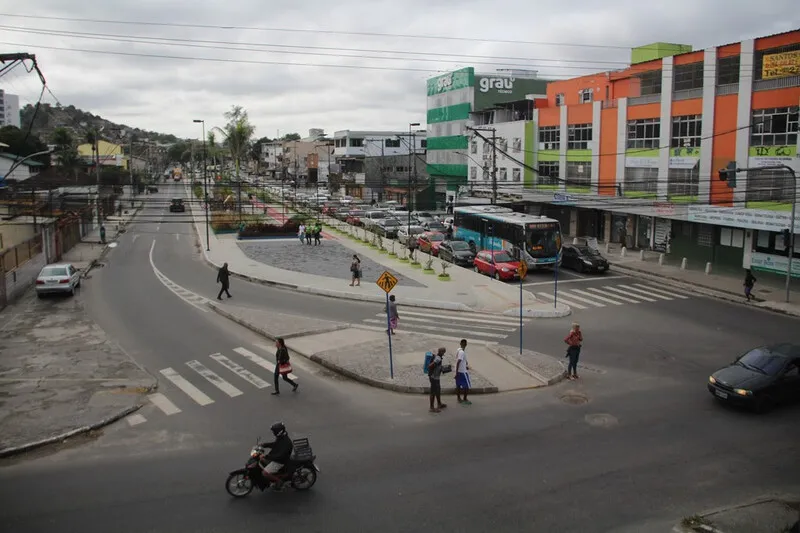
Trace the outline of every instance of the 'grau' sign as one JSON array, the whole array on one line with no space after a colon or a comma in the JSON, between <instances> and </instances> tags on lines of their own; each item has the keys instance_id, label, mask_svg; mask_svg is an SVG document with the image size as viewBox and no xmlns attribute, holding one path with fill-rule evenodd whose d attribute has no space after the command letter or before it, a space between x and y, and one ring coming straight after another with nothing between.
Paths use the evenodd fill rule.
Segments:
<instances>
[{"instance_id":1,"label":"'grau' sign","mask_svg":"<svg viewBox=\"0 0 800 533\"><path fill-rule=\"evenodd\" d=\"M762 73L762 79L773 79L800 75L800 50L766 55L763 56Z\"/></svg>"}]
</instances>

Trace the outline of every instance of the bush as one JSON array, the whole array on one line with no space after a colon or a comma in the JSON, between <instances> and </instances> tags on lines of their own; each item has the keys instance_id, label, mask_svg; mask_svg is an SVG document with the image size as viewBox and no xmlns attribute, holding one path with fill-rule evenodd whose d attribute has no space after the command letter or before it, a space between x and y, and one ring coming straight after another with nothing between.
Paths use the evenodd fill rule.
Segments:
<instances>
[{"instance_id":1,"label":"bush","mask_svg":"<svg viewBox=\"0 0 800 533\"><path fill-rule=\"evenodd\" d=\"M285 224L281 225L262 223L248 224L244 229L239 231L239 237L241 238L267 236L296 235L299 227L299 225L295 224L288 220Z\"/></svg>"},{"instance_id":2,"label":"bush","mask_svg":"<svg viewBox=\"0 0 800 533\"><path fill-rule=\"evenodd\" d=\"M239 225L238 215L234 212L212 212L210 222L211 228L215 231L229 231L238 229Z\"/></svg>"},{"instance_id":3,"label":"bush","mask_svg":"<svg viewBox=\"0 0 800 533\"><path fill-rule=\"evenodd\" d=\"M202 186L198 185L196 185L193 190L195 196L199 199L203 199L203 190Z\"/></svg>"}]
</instances>

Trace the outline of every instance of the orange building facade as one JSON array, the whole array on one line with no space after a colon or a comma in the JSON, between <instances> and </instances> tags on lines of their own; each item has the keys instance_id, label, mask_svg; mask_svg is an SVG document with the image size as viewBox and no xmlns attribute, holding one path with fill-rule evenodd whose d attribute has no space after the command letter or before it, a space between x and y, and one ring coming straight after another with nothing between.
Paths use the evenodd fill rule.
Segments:
<instances>
[{"instance_id":1,"label":"orange building facade","mask_svg":"<svg viewBox=\"0 0 800 533\"><path fill-rule=\"evenodd\" d=\"M629 248L655 249L672 255L686 257L695 265L713 263L785 274L789 258L783 232L790 227L791 204L796 188L788 169L739 171L734 188L720 179L718 170L734 160L739 168L755 169L784 164L800 173L798 114L800 107L800 30L696 51L684 45L657 43L633 50L633 65L623 70L549 82L546 99L536 99L531 160L536 171L534 179L525 183L523 198L542 213L559 218L565 234L594 237L602 241L623 242ZM800 256L796 254L792 271L800 277Z\"/></svg>"}]
</instances>

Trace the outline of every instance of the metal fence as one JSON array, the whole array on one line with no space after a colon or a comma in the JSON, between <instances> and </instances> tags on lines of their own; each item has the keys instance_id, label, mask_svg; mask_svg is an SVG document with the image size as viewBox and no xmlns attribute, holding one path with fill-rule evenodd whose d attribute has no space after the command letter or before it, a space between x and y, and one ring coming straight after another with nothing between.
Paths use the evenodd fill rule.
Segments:
<instances>
[{"instance_id":1,"label":"metal fence","mask_svg":"<svg viewBox=\"0 0 800 533\"><path fill-rule=\"evenodd\" d=\"M17 269L38 254L42 252L42 235L39 234L24 242L20 243L9 249L0 252L0 263L3 273L9 273Z\"/></svg>"}]
</instances>

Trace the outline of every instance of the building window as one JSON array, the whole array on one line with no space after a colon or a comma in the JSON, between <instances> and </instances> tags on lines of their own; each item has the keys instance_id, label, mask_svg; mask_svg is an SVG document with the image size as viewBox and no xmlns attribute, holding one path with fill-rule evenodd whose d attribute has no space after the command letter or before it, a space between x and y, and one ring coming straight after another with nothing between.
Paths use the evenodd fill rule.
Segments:
<instances>
[{"instance_id":1,"label":"building window","mask_svg":"<svg viewBox=\"0 0 800 533\"><path fill-rule=\"evenodd\" d=\"M641 119L628 121L627 140L627 149L641 149L658 148L660 141L660 119Z\"/></svg>"},{"instance_id":2,"label":"building window","mask_svg":"<svg viewBox=\"0 0 800 533\"><path fill-rule=\"evenodd\" d=\"M483 152L484 154L491 153L492 149L492 145L487 141L486 140L483 144Z\"/></svg>"},{"instance_id":3,"label":"building window","mask_svg":"<svg viewBox=\"0 0 800 533\"><path fill-rule=\"evenodd\" d=\"M488 181L490 178L490 173L488 168L484 166L483 171L483 180Z\"/></svg>"},{"instance_id":4,"label":"building window","mask_svg":"<svg viewBox=\"0 0 800 533\"><path fill-rule=\"evenodd\" d=\"M567 187L589 187L591 184L591 162L587 162L567 161L566 171Z\"/></svg>"},{"instance_id":5,"label":"building window","mask_svg":"<svg viewBox=\"0 0 800 533\"><path fill-rule=\"evenodd\" d=\"M584 89L580 91L579 95L579 99L580 103L587 103L592 102L593 98L593 93L592 89Z\"/></svg>"},{"instance_id":6,"label":"building window","mask_svg":"<svg viewBox=\"0 0 800 533\"><path fill-rule=\"evenodd\" d=\"M519 168L514 168L512 171L512 181L516 182L520 182L521 178L521 169Z\"/></svg>"},{"instance_id":7,"label":"building window","mask_svg":"<svg viewBox=\"0 0 800 533\"><path fill-rule=\"evenodd\" d=\"M739 83L740 71L741 57L737 55L718 59L717 69L717 84L720 85L734 84Z\"/></svg>"},{"instance_id":8,"label":"building window","mask_svg":"<svg viewBox=\"0 0 800 533\"><path fill-rule=\"evenodd\" d=\"M796 146L798 130L798 114L800 107L789 107L754 110L752 114L752 122L750 147L765 146Z\"/></svg>"},{"instance_id":9,"label":"building window","mask_svg":"<svg viewBox=\"0 0 800 533\"><path fill-rule=\"evenodd\" d=\"M349 146L352 147L363 147L364 143L364 139L362 138L350 138L349 142Z\"/></svg>"},{"instance_id":10,"label":"building window","mask_svg":"<svg viewBox=\"0 0 800 533\"><path fill-rule=\"evenodd\" d=\"M791 44L767 50L761 50L757 51L753 54L754 70L754 80L758 81L763 79L763 60L764 56L781 53L797 51L800 50L800 43L793 43Z\"/></svg>"},{"instance_id":11,"label":"building window","mask_svg":"<svg viewBox=\"0 0 800 533\"><path fill-rule=\"evenodd\" d=\"M548 186L557 186L559 183L560 166L558 161L547 161L538 163L538 184Z\"/></svg>"},{"instance_id":12,"label":"building window","mask_svg":"<svg viewBox=\"0 0 800 533\"><path fill-rule=\"evenodd\" d=\"M470 153L472 154L476 154L477 152L477 142L475 141L471 141L470 144Z\"/></svg>"},{"instance_id":13,"label":"building window","mask_svg":"<svg viewBox=\"0 0 800 533\"><path fill-rule=\"evenodd\" d=\"M702 120L701 115L690 115L686 116L677 116L672 118L672 126L670 147L677 148L700 147L702 135Z\"/></svg>"},{"instance_id":14,"label":"building window","mask_svg":"<svg viewBox=\"0 0 800 533\"><path fill-rule=\"evenodd\" d=\"M512 145L514 153L518 153L521 151L522 147L522 143L521 138L514 138L513 141L513 145Z\"/></svg>"},{"instance_id":15,"label":"building window","mask_svg":"<svg viewBox=\"0 0 800 533\"><path fill-rule=\"evenodd\" d=\"M385 139L385 147L388 148L398 148L402 145L400 139Z\"/></svg>"},{"instance_id":16,"label":"building window","mask_svg":"<svg viewBox=\"0 0 800 533\"><path fill-rule=\"evenodd\" d=\"M478 168L473 166L474 167L470 167L470 180L473 181L477 179L477 174Z\"/></svg>"},{"instance_id":17,"label":"building window","mask_svg":"<svg viewBox=\"0 0 800 533\"><path fill-rule=\"evenodd\" d=\"M655 71L650 71L642 73L637 76L640 82L640 95L642 96L654 94L661 94L662 90L662 73L660 69Z\"/></svg>"},{"instance_id":18,"label":"building window","mask_svg":"<svg viewBox=\"0 0 800 533\"><path fill-rule=\"evenodd\" d=\"M422 139L420 142L420 147L423 148L427 148L427 139Z\"/></svg>"},{"instance_id":19,"label":"building window","mask_svg":"<svg viewBox=\"0 0 800 533\"><path fill-rule=\"evenodd\" d=\"M558 106L563 106L565 103L565 97L564 93L559 93L555 95L555 105Z\"/></svg>"},{"instance_id":20,"label":"building window","mask_svg":"<svg viewBox=\"0 0 800 533\"><path fill-rule=\"evenodd\" d=\"M499 175L498 177L499 181L507 181L507 168L500 168L499 171Z\"/></svg>"},{"instance_id":21,"label":"building window","mask_svg":"<svg viewBox=\"0 0 800 533\"><path fill-rule=\"evenodd\" d=\"M673 86L673 91L681 91L702 88L704 75L704 62L700 62L683 65L675 65L673 69L673 77L674 81Z\"/></svg>"},{"instance_id":22,"label":"building window","mask_svg":"<svg viewBox=\"0 0 800 533\"><path fill-rule=\"evenodd\" d=\"M638 193L655 194L657 190L658 168L640 168L628 167L625 169L623 189L626 193L631 192Z\"/></svg>"},{"instance_id":23,"label":"building window","mask_svg":"<svg viewBox=\"0 0 800 533\"><path fill-rule=\"evenodd\" d=\"M668 197L697 197L699 194L699 168L696 166L690 169L680 168L670 168L668 172Z\"/></svg>"},{"instance_id":24,"label":"building window","mask_svg":"<svg viewBox=\"0 0 800 533\"><path fill-rule=\"evenodd\" d=\"M747 172L747 181L746 202L791 202L793 197L794 181L788 172L780 170L759 170Z\"/></svg>"},{"instance_id":25,"label":"building window","mask_svg":"<svg viewBox=\"0 0 800 533\"><path fill-rule=\"evenodd\" d=\"M503 151L507 151L508 147L508 142L506 138L505 138L500 137L497 141L497 146L499 150Z\"/></svg>"},{"instance_id":26,"label":"building window","mask_svg":"<svg viewBox=\"0 0 800 533\"><path fill-rule=\"evenodd\" d=\"M589 149L589 144L592 140L592 124L584 124L568 125L568 150L584 150Z\"/></svg>"},{"instance_id":27,"label":"building window","mask_svg":"<svg viewBox=\"0 0 800 533\"><path fill-rule=\"evenodd\" d=\"M556 150L560 149L560 126L548 126L539 128L539 150Z\"/></svg>"}]
</instances>

